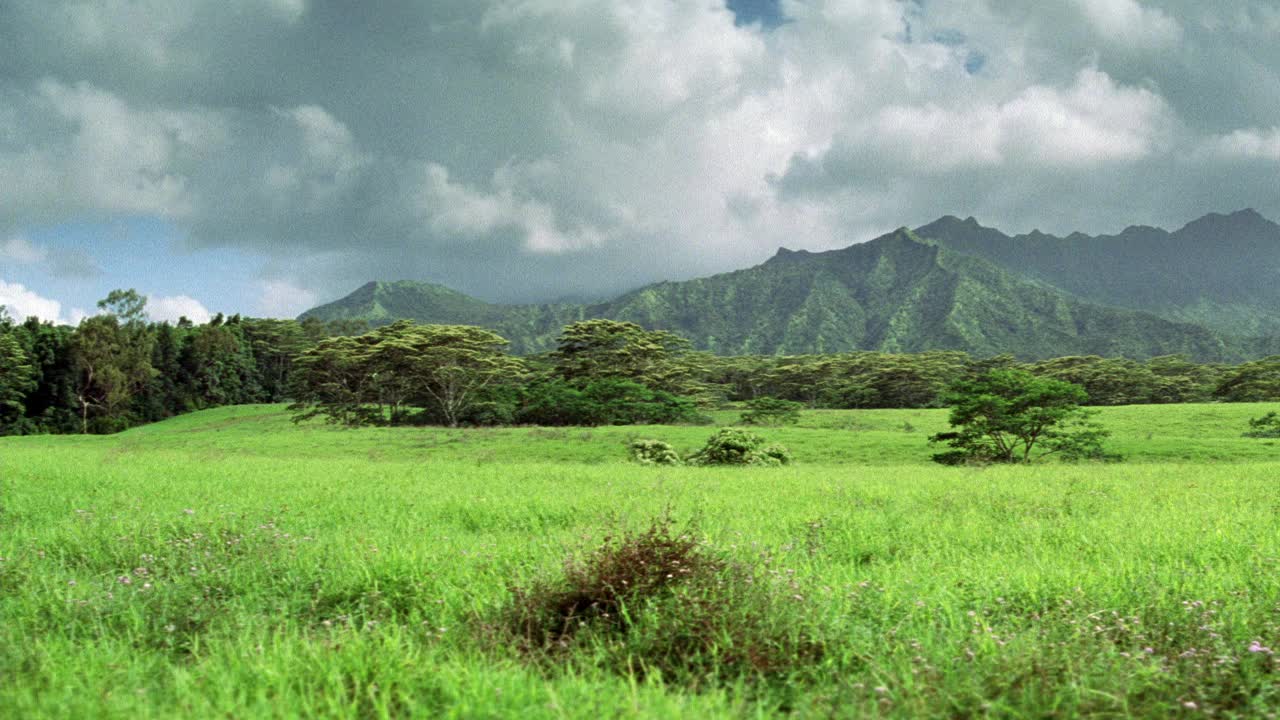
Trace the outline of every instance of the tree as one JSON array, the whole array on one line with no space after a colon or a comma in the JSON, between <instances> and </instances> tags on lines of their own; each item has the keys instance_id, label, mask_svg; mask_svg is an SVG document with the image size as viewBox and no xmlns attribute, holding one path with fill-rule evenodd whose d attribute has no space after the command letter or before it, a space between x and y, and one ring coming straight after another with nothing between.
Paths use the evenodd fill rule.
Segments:
<instances>
[{"instance_id":1,"label":"tree","mask_svg":"<svg viewBox=\"0 0 1280 720\"><path fill-rule=\"evenodd\" d=\"M289 408L295 411L294 421L298 422L324 415L330 422L348 425L358 425L381 419L365 411L365 406L369 401L373 373L370 362L371 342L362 338L341 336L323 340L299 356L294 363L294 371L290 379L291 394L296 402Z\"/></svg>"},{"instance_id":2,"label":"tree","mask_svg":"<svg viewBox=\"0 0 1280 720\"><path fill-rule=\"evenodd\" d=\"M930 437L932 443L946 443L953 449L933 456L935 461L945 464L958 464L970 461L1001 462L1029 462L1055 453L1069 458L1102 457L1101 441L1108 433L1089 421L1092 414L1080 406L1089 399L1084 390L1076 385L1058 380L1037 377L1026 371L1015 369L993 369L979 376L957 381L944 397L952 407L949 421L954 430Z\"/></svg>"},{"instance_id":3,"label":"tree","mask_svg":"<svg viewBox=\"0 0 1280 720\"><path fill-rule=\"evenodd\" d=\"M1271 356L1264 359L1243 364L1231 371L1227 372L1213 393L1215 397L1230 402L1259 402L1280 400L1280 356Z\"/></svg>"},{"instance_id":4,"label":"tree","mask_svg":"<svg viewBox=\"0 0 1280 720\"><path fill-rule=\"evenodd\" d=\"M107 297L98 302L97 306L107 314L115 316L120 322L127 326L141 325L145 324L146 318L145 306L148 300L133 289L124 290L116 289L110 292Z\"/></svg>"},{"instance_id":5,"label":"tree","mask_svg":"<svg viewBox=\"0 0 1280 720\"><path fill-rule=\"evenodd\" d=\"M88 433L90 410L96 408L111 430L119 429L128 410L128 405L135 395L144 389L155 372L151 363L153 338L141 316L145 302L133 291L114 291L98 305L107 311L118 310L124 314L119 317L112 312L84 319L73 336L71 352L76 373L76 396L80 411L81 433Z\"/></svg>"},{"instance_id":6,"label":"tree","mask_svg":"<svg viewBox=\"0 0 1280 720\"><path fill-rule=\"evenodd\" d=\"M405 369L420 402L437 411L444 422L451 427L457 427L464 415L478 403L486 390L492 386L517 379L524 373L523 363L505 353L507 341L495 333L478 327L458 325L422 325L408 327L401 333L382 340L374 350L374 358L395 352L405 358Z\"/></svg>"},{"instance_id":7,"label":"tree","mask_svg":"<svg viewBox=\"0 0 1280 720\"><path fill-rule=\"evenodd\" d=\"M0 328L0 431L12 426L25 416L25 398L36 386L34 369L26 353L12 334Z\"/></svg>"},{"instance_id":8,"label":"tree","mask_svg":"<svg viewBox=\"0 0 1280 720\"><path fill-rule=\"evenodd\" d=\"M675 334L663 331L649 331L634 323L600 319L572 323L564 328L558 340L558 347L551 355L556 372L565 379L582 385L599 378L621 378L641 383L654 389L685 394L692 368L678 360L688 352L689 342Z\"/></svg>"}]
</instances>

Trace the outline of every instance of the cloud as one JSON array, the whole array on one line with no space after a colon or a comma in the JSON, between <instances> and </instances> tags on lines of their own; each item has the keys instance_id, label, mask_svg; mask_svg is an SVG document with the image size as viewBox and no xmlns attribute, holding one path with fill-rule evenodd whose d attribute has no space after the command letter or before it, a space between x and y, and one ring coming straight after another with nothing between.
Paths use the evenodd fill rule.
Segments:
<instances>
[{"instance_id":1,"label":"cloud","mask_svg":"<svg viewBox=\"0 0 1280 720\"><path fill-rule=\"evenodd\" d=\"M1180 23L1161 9L1146 6L1136 0L1075 0L1094 31L1109 40L1129 46L1146 47L1169 47L1181 41L1183 32Z\"/></svg>"},{"instance_id":2,"label":"cloud","mask_svg":"<svg viewBox=\"0 0 1280 720\"><path fill-rule=\"evenodd\" d=\"M1263 129L1259 128L1241 129L1228 134L1211 138L1205 145L1210 154L1225 159L1265 160L1280 163L1280 126Z\"/></svg>"},{"instance_id":3,"label":"cloud","mask_svg":"<svg viewBox=\"0 0 1280 720\"><path fill-rule=\"evenodd\" d=\"M18 283L9 283L0 279L0 306L4 307L8 315L18 321L23 321L30 317L59 324L76 324L86 315L80 309L72 309L69 318L63 318L63 305L59 301L46 298Z\"/></svg>"},{"instance_id":4,"label":"cloud","mask_svg":"<svg viewBox=\"0 0 1280 720\"><path fill-rule=\"evenodd\" d=\"M47 254L44 249L34 245L22 235L15 235L0 243L0 259L19 264L28 265L39 263L45 260Z\"/></svg>"},{"instance_id":5,"label":"cloud","mask_svg":"<svg viewBox=\"0 0 1280 720\"><path fill-rule=\"evenodd\" d=\"M33 243L22 235L14 235L0 243L0 261L27 266L36 266L42 268L55 278L90 278L99 276L102 271L96 262L87 252L77 249L50 249Z\"/></svg>"},{"instance_id":6,"label":"cloud","mask_svg":"<svg viewBox=\"0 0 1280 720\"><path fill-rule=\"evenodd\" d=\"M1033 168L1042 171L1096 167L1104 164L1139 160L1157 150L1174 124L1162 99L1148 89L1118 87L1110 77L1092 68L1080 71L1070 88L1031 86L1006 101L947 108L931 104L920 106L888 106L836 139L833 147L818 157L801 155L796 161L804 165L820 162L828 168L843 165L848 173L863 173L878 167L890 175L947 173L959 169L988 168L994 171Z\"/></svg>"},{"instance_id":7,"label":"cloud","mask_svg":"<svg viewBox=\"0 0 1280 720\"><path fill-rule=\"evenodd\" d=\"M293 318L317 304L317 295L311 291L284 280L267 280L260 283L260 292L256 312L259 316L275 318Z\"/></svg>"},{"instance_id":8,"label":"cloud","mask_svg":"<svg viewBox=\"0 0 1280 720\"><path fill-rule=\"evenodd\" d=\"M164 296L148 295L146 309L148 315L153 321L175 323L180 319L184 317L196 324L203 324L209 322L212 314L199 301L186 295L170 296Z\"/></svg>"},{"instance_id":9,"label":"cloud","mask_svg":"<svg viewBox=\"0 0 1280 720\"><path fill-rule=\"evenodd\" d=\"M731 270L767 257L779 245L817 249L840 246L949 212L1013 229L1110 231L1135 222L1173 226L1205 212L1252 205L1280 217L1280 199L1264 191L1276 151L1275 108L1280 106L1280 13L1266 0L1079 0L1045 4L1010 0L783 0L769 12L787 22L745 23L723 1L451 0L366 6L282 0L199 0L178 4L144 0L13 0L0 6L0 194L6 237L39 237L30 228L72 221L146 217L163 219L190 249L232 248L262 260L259 312L286 315L317 298L336 297L373 278L437 281L493 300L526 301L573 295L606 296L647 282Z\"/></svg>"}]
</instances>

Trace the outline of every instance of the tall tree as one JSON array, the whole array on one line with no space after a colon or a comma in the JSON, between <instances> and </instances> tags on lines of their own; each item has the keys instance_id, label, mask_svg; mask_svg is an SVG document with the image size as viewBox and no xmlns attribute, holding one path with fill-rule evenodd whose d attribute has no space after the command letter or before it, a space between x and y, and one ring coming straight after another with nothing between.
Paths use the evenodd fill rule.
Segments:
<instances>
[{"instance_id":1,"label":"tall tree","mask_svg":"<svg viewBox=\"0 0 1280 720\"><path fill-rule=\"evenodd\" d=\"M104 314L84 319L74 335L71 349L76 376L76 396L79 407L82 433L88 433L90 412L95 409L111 431L127 424L128 405L135 395L143 390L155 373L151 363L154 339L145 320L145 299L133 290L114 290L97 304Z\"/></svg>"},{"instance_id":2,"label":"tall tree","mask_svg":"<svg viewBox=\"0 0 1280 720\"><path fill-rule=\"evenodd\" d=\"M0 326L0 434L4 434L25 416L25 398L36 386L34 368L22 347L12 333Z\"/></svg>"}]
</instances>

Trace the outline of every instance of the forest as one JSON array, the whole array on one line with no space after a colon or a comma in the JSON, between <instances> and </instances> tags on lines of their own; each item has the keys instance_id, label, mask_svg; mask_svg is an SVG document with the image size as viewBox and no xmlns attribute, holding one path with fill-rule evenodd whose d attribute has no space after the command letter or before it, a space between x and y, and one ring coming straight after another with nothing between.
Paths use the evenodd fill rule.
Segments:
<instances>
[{"instance_id":1,"label":"forest","mask_svg":"<svg viewBox=\"0 0 1280 720\"><path fill-rule=\"evenodd\" d=\"M980 358L953 351L906 354L874 352L726 357L692 350L689 341L675 334L615 320L586 320L565 325L552 352L522 357L509 354L506 340L492 331L466 325L423 325L402 321L370 331L364 321L277 320L218 315L206 324L151 322L146 315L145 299L132 290L117 290L99 303L100 312L72 328L32 319L20 323L0 314L0 433L8 435L86 433L110 433L194 411L228 405L291 402L298 419L319 417L345 425L618 425L640 423L701 423L706 410L734 402L771 398L831 409L941 407L945 391L958 381L993 368L1015 368L1080 386L1096 406L1206 402L1258 402L1280 400L1280 355L1234 364L1196 363L1181 355L1145 360L1080 355L1023 363L1008 355Z\"/></svg>"}]
</instances>

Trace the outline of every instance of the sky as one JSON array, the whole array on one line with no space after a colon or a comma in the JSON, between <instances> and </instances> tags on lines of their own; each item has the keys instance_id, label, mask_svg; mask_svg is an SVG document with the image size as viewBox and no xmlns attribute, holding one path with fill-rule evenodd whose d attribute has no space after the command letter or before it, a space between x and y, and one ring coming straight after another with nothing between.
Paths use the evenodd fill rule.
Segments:
<instances>
[{"instance_id":1,"label":"sky","mask_svg":"<svg viewBox=\"0 0 1280 720\"><path fill-rule=\"evenodd\" d=\"M287 318L375 279L434 281L494 302L603 298L653 281L694 277L758 264L780 248L820 250L841 247L945 215L970 216L1007 232L1112 233L1134 224L1174 228L1207 213L1247 208L1280 220L1280 2L1273 0L736 0L232 0L6 0L0 4L0 302L12 314L75 323L114 287L147 294L152 318L202 320L216 312Z\"/></svg>"}]
</instances>

